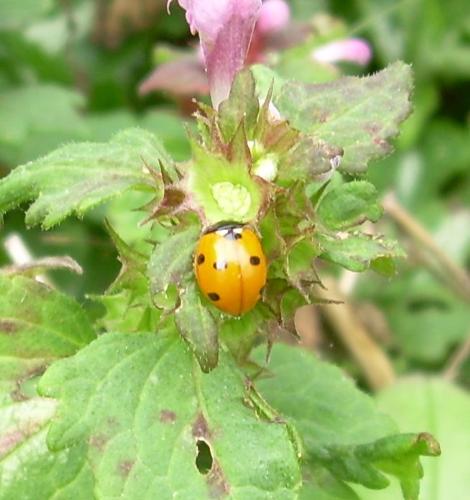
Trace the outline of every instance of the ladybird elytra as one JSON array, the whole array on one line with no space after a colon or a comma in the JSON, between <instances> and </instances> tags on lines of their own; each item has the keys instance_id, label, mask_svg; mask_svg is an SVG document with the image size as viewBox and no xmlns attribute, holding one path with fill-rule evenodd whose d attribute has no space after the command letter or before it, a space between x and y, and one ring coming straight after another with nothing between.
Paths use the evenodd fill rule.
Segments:
<instances>
[{"instance_id":1,"label":"ladybird elytra","mask_svg":"<svg viewBox=\"0 0 470 500\"><path fill-rule=\"evenodd\" d=\"M194 257L194 270L199 287L206 297L219 309L232 315L239 316L252 309L260 298L267 276L267 261L259 238L255 231L249 226L236 223L223 223L208 230L202 235L197 245Z\"/></svg>"}]
</instances>

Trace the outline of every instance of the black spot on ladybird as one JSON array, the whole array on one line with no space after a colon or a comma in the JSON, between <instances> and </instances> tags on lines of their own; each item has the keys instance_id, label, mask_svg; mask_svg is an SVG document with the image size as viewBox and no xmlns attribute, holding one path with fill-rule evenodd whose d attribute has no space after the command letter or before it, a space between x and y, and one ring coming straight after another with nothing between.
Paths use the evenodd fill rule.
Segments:
<instances>
[{"instance_id":1,"label":"black spot on ladybird","mask_svg":"<svg viewBox=\"0 0 470 500\"><path fill-rule=\"evenodd\" d=\"M228 266L227 262L223 261L218 261L213 263L213 268L216 270L223 270L227 268Z\"/></svg>"},{"instance_id":2,"label":"black spot on ladybird","mask_svg":"<svg viewBox=\"0 0 470 500\"><path fill-rule=\"evenodd\" d=\"M250 259L250 264L256 266L260 264L260 258L257 256L251 256Z\"/></svg>"},{"instance_id":3,"label":"black spot on ladybird","mask_svg":"<svg viewBox=\"0 0 470 500\"><path fill-rule=\"evenodd\" d=\"M208 296L212 301L216 301L220 300L220 296L216 293L214 292L210 292L209 294L208 292Z\"/></svg>"},{"instance_id":4,"label":"black spot on ladybird","mask_svg":"<svg viewBox=\"0 0 470 500\"><path fill-rule=\"evenodd\" d=\"M205 259L205 258L204 254L199 254L197 258L197 264L200 265L204 263Z\"/></svg>"}]
</instances>

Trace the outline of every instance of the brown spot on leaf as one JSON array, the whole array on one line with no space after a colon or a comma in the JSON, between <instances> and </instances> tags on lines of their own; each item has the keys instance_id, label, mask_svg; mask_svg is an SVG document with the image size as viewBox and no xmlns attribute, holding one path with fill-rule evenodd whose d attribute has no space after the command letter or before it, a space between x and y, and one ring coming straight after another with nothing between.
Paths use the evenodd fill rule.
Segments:
<instances>
[{"instance_id":1,"label":"brown spot on leaf","mask_svg":"<svg viewBox=\"0 0 470 500\"><path fill-rule=\"evenodd\" d=\"M19 386L14 389L14 390L10 392L10 396L13 401L18 402L27 401L29 398L24 394Z\"/></svg>"},{"instance_id":2,"label":"brown spot on leaf","mask_svg":"<svg viewBox=\"0 0 470 500\"><path fill-rule=\"evenodd\" d=\"M9 320L3 319L5 320L0 320L0 333L7 334L7 335L14 334L19 330L19 327L14 320Z\"/></svg>"},{"instance_id":3,"label":"brown spot on leaf","mask_svg":"<svg viewBox=\"0 0 470 500\"><path fill-rule=\"evenodd\" d=\"M211 498L220 498L228 496L230 492L230 487L218 462L219 461L214 460L211 469L207 475L207 482L209 489L209 493Z\"/></svg>"},{"instance_id":4,"label":"brown spot on leaf","mask_svg":"<svg viewBox=\"0 0 470 500\"><path fill-rule=\"evenodd\" d=\"M176 419L176 413L172 411L167 409L163 409L160 413L160 417L159 418L162 423L174 423Z\"/></svg>"},{"instance_id":5,"label":"brown spot on leaf","mask_svg":"<svg viewBox=\"0 0 470 500\"><path fill-rule=\"evenodd\" d=\"M228 496L230 492L230 487L218 462L214 456L210 444L210 438L213 436L209 429L208 424L202 413L199 413L192 427L192 434L199 442L203 440L209 448L212 460L212 465L209 471L205 475L209 490L210 498L222 498Z\"/></svg>"},{"instance_id":6,"label":"brown spot on leaf","mask_svg":"<svg viewBox=\"0 0 470 500\"><path fill-rule=\"evenodd\" d=\"M208 439L212 436L209 430L207 422L202 414L203 413L199 413L193 425L192 429L192 433L195 438L201 438Z\"/></svg>"},{"instance_id":7,"label":"brown spot on leaf","mask_svg":"<svg viewBox=\"0 0 470 500\"><path fill-rule=\"evenodd\" d=\"M373 136L375 136L381 131L381 127L378 124L374 123L371 123L364 125L364 127L363 127L366 132Z\"/></svg>"},{"instance_id":8,"label":"brown spot on leaf","mask_svg":"<svg viewBox=\"0 0 470 500\"><path fill-rule=\"evenodd\" d=\"M373 141L375 145L379 146L382 150L386 151L389 150L389 145L386 140L383 139L379 137L375 137Z\"/></svg>"},{"instance_id":9,"label":"brown spot on leaf","mask_svg":"<svg viewBox=\"0 0 470 500\"><path fill-rule=\"evenodd\" d=\"M115 431L119 429L120 425L118 421L115 417L109 417L106 419L106 423L107 423L109 429Z\"/></svg>"},{"instance_id":10,"label":"brown spot on leaf","mask_svg":"<svg viewBox=\"0 0 470 500\"><path fill-rule=\"evenodd\" d=\"M98 435L92 435L89 439L89 445L101 452L103 451L108 440L107 436L100 434L96 434Z\"/></svg>"},{"instance_id":11,"label":"brown spot on leaf","mask_svg":"<svg viewBox=\"0 0 470 500\"><path fill-rule=\"evenodd\" d=\"M46 365L40 365L26 372L23 376L19 377L16 381L16 385L15 389L10 392L10 396L14 402L18 402L25 401L31 399L22 392L22 387L25 382L35 377L41 376L46 370Z\"/></svg>"},{"instance_id":12,"label":"brown spot on leaf","mask_svg":"<svg viewBox=\"0 0 470 500\"><path fill-rule=\"evenodd\" d=\"M123 460L119 465L119 472L121 476L126 477L128 476L133 467L135 463L134 461L127 460Z\"/></svg>"}]
</instances>

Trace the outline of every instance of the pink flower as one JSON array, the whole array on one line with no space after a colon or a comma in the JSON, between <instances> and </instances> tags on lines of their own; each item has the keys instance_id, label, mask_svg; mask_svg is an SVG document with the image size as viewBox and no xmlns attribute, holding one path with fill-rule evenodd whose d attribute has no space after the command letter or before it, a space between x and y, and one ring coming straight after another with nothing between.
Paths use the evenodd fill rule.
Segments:
<instances>
[{"instance_id":1,"label":"pink flower","mask_svg":"<svg viewBox=\"0 0 470 500\"><path fill-rule=\"evenodd\" d=\"M220 103L228 97L233 79L237 72L243 68L256 21L262 4L261 0L178 0L181 7L185 9L188 23L193 34L198 33L204 57L208 77L211 96L214 108L218 107Z\"/></svg>"},{"instance_id":2,"label":"pink flower","mask_svg":"<svg viewBox=\"0 0 470 500\"><path fill-rule=\"evenodd\" d=\"M290 19L290 9L285 0L266 0L261 4L260 0L253 1L245 0L179 0L180 5L186 9L186 17L193 34L199 32L201 42L199 51L160 65L139 85L139 94L144 95L157 90L163 90L181 98L197 95L206 95L209 91L209 77L214 107L227 97L234 74L246 64L261 62L277 34L287 27ZM243 21L241 30L237 31L236 26L230 28L230 23L239 21L240 15ZM251 32L244 29L252 30L251 23L256 21L250 43L249 38ZM234 39L227 38L230 33L234 33ZM240 10L249 6L248 10ZM204 71L206 64L208 72Z\"/></svg>"},{"instance_id":3,"label":"pink flower","mask_svg":"<svg viewBox=\"0 0 470 500\"><path fill-rule=\"evenodd\" d=\"M366 41L358 38L351 38L328 43L317 48L312 53L312 57L319 62L330 63L334 63L344 61L355 63L364 66L370 61L372 53L370 47Z\"/></svg>"},{"instance_id":4,"label":"pink flower","mask_svg":"<svg viewBox=\"0 0 470 500\"><path fill-rule=\"evenodd\" d=\"M146 78L140 84L138 90L140 95L144 95L157 90L170 92L173 96L185 97L199 95L207 95L209 91L208 81L202 63L193 55L188 55L160 65Z\"/></svg>"},{"instance_id":5,"label":"pink flower","mask_svg":"<svg viewBox=\"0 0 470 500\"><path fill-rule=\"evenodd\" d=\"M262 5L256 25L256 32L263 34L271 34L280 31L286 27L290 20L290 9L288 4L283 0L265 0Z\"/></svg>"}]
</instances>

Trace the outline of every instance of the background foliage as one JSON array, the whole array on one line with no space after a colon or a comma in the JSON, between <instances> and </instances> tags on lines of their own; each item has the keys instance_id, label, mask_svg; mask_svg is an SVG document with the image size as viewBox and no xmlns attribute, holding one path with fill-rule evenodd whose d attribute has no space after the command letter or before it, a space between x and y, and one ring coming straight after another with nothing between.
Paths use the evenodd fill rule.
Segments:
<instances>
[{"instance_id":1,"label":"background foliage","mask_svg":"<svg viewBox=\"0 0 470 500\"><path fill-rule=\"evenodd\" d=\"M140 334L124 344L122 331L145 331L152 322L153 304L134 302L124 280L105 297L92 301L113 282L120 269L118 258L127 265L125 278L143 286L141 253L150 253L150 242L165 240L165 230L138 225L143 213L135 211L154 197L150 178L128 168L141 157L184 160L191 155L180 114L192 128L187 102L160 92L141 98L136 89L161 56L155 44L186 48L189 36L182 12L176 8L167 17L163 1L0 1L0 175L27 161L59 173L63 154L91 163L106 142L104 161L122 162L118 175L108 180L102 163L90 165L90 179L76 173L88 195L82 205L63 193L60 181L28 178L6 188L26 200L48 188L53 197L40 196L27 213L26 223L41 222L51 230L25 229L22 208L6 214L0 236L2 244L11 233L19 233L35 257L70 255L84 268L81 276L47 263L40 270L57 289L47 292L24 276L0 278L0 418L3 427L0 442L0 498L32 498L39 489L45 498L91 498L94 492L140 499L152 480L146 468L157 452L162 454L163 496L171 491L223 492L228 483L239 498L272 488L276 498L287 498L292 487L300 482L291 423L302 433L308 460L303 472L302 498L397 498L400 485L413 496L419 474L418 454L433 454L434 441L411 434L427 430L439 440L444 453L439 459L422 457L424 472L420 498L464 500L467 494L470 433L465 420L470 411L469 308L470 293L465 272L470 263L470 124L468 115L470 94L470 7L465 0L442 3L435 0L356 0L352 2L291 0L292 13L297 20L312 19L316 30L305 51L339 36L360 35L370 40L375 57L366 72L378 70L399 59L412 64L415 77L414 110L395 142L396 153L374 163L354 187L334 183L317 212L323 226L336 231L348 228L360 219L377 220L385 209L376 233L394 236L407 253L396 269L362 238L352 239L351 246L370 249L372 257L364 264L324 240L326 259L358 272L371 266L383 272L354 274L323 262L319 272L329 280L327 299L347 299L350 316L342 319L329 312L332 306L302 310L297 325L304 349L276 344L269 369L272 376L259 381L258 392L246 387L228 360L223 372L205 378L170 333L158 339ZM299 47L281 54L275 66L280 76L314 84L359 71L346 65L334 69L308 65ZM206 479L193 466L190 438L212 445L220 462ZM244 423L243 459L237 442L216 434L223 418L235 418ZM120 375L120 390L126 393L126 379L142 390L140 398L118 406L109 379ZM39 377L53 360L75 354L97 336L91 324L96 320L116 334L96 340L77 355L55 364L36 388ZM164 289L165 277L153 276L152 291L171 309L171 291ZM151 400L150 391L172 385L180 401ZM84 213L107 188L121 190L125 194ZM351 188L348 216L336 212L335 198ZM255 334L262 319L256 312L242 319L245 332ZM340 370L311 355L310 349L350 374L370 397L353 387ZM230 348L238 327L226 322L221 333ZM291 264L311 257L309 248L297 247ZM165 366L165 352L173 350L179 366ZM234 393L248 402L247 409L231 406ZM102 370L86 371L83 352ZM145 135L131 131L138 126L159 137L161 144ZM0 245L0 265L11 264L6 248ZM45 475L44 464L49 455L47 445L57 452ZM84 408L92 401L95 406L94 425ZM263 365L265 351L258 347L253 360ZM123 302L132 304L124 318L117 314ZM70 141L92 141L85 149L70 145ZM261 449L267 455L256 464L249 462ZM150 266L162 266L161 256L153 253ZM179 321L194 317L194 311L182 310ZM68 219L54 226L73 211L84 220ZM390 441L380 441L398 432L408 433ZM256 420L248 410L250 406L263 416ZM296 298L282 306L293 312ZM276 461L280 448L289 461ZM185 384L185 375L203 383ZM384 487L391 477L391 487L379 491L366 489ZM281 420L260 394L287 420ZM45 441L50 418L57 417ZM171 407L179 405L176 425ZM21 463L21 477L10 474ZM60 409L49 397L61 397ZM244 359L243 346L237 345L239 358ZM220 382L226 390L215 398ZM110 139L123 128L130 132ZM305 381L302 370L315 375ZM289 110L288 94L281 101ZM102 223L105 217L116 234ZM135 364L146 368L133 373ZM49 325L48 317L61 318Z\"/></svg>"}]
</instances>

